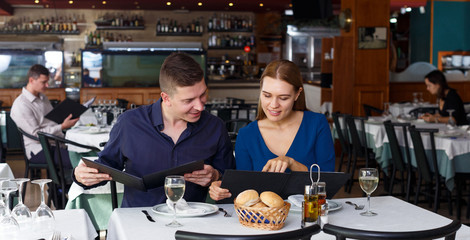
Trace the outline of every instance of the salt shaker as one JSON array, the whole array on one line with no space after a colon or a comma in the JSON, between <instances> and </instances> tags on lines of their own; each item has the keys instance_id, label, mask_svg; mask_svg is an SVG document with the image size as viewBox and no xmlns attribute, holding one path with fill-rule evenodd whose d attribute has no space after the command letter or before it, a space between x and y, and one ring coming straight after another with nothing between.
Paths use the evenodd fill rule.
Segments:
<instances>
[{"instance_id":1,"label":"salt shaker","mask_svg":"<svg viewBox=\"0 0 470 240\"><path fill-rule=\"evenodd\" d=\"M326 200L326 183L324 182L318 182L317 186L318 196L318 206L319 210L320 224L322 225L326 223L328 223L328 204Z\"/></svg>"}]
</instances>

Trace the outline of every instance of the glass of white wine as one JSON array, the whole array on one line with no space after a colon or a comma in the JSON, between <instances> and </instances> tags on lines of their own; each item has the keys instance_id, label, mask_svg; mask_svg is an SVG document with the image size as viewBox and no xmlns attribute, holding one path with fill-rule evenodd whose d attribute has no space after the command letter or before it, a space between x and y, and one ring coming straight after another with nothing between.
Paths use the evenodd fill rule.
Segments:
<instances>
[{"instance_id":1,"label":"glass of white wine","mask_svg":"<svg viewBox=\"0 0 470 240\"><path fill-rule=\"evenodd\" d=\"M166 224L166 226L173 227L180 227L183 225L176 221L176 205L177 201L181 199L184 195L185 191L185 181L183 176L179 176L173 175L171 176L167 176L165 179L165 186L164 184L165 193L168 199L172 202L173 206L174 215L173 216L173 221L170 223Z\"/></svg>"},{"instance_id":2,"label":"glass of white wine","mask_svg":"<svg viewBox=\"0 0 470 240\"><path fill-rule=\"evenodd\" d=\"M379 180L378 173L377 169L373 168L361 168L359 171L359 181L361 189L367 194L368 207L366 212L359 213L363 216L374 216L378 214L376 213L371 211L370 208L370 197L371 193L375 191L378 185Z\"/></svg>"}]
</instances>

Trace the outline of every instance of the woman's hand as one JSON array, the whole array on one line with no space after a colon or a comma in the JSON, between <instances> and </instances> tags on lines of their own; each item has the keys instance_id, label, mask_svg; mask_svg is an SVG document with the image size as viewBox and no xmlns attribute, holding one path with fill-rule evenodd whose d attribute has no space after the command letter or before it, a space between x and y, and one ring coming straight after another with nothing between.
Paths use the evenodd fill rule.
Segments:
<instances>
[{"instance_id":1,"label":"woman's hand","mask_svg":"<svg viewBox=\"0 0 470 240\"><path fill-rule=\"evenodd\" d=\"M427 122L432 122L434 123L439 121L439 119L440 115L438 114L433 115L429 113L425 113L424 115L420 117L422 119Z\"/></svg>"},{"instance_id":2,"label":"woman's hand","mask_svg":"<svg viewBox=\"0 0 470 240\"><path fill-rule=\"evenodd\" d=\"M221 181L213 181L209 188L209 194L212 199L216 201L218 201L223 199L228 198L232 196L228 189L224 189L220 187L221 185Z\"/></svg>"},{"instance_id":3,"label":"woman's hand","mask_svg":"<svg viewBox=\"0 0 470 240\"><path fill-rule=\"evenodd\" d=\"M292 158L285 156L279 156L279 157L269 160L263 168L262 171L265 172L284 172L288 168L293 171L308 171L308 168L304 165L298 162Z\"/></svg>"}]
</instances>

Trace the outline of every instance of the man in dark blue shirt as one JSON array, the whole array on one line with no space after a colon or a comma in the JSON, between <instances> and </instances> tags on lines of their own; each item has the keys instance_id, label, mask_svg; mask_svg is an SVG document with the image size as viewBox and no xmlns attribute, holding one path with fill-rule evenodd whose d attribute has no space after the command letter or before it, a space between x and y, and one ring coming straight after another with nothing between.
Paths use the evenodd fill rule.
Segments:
<instances>
[{"instance_id":1,"label":"man in dark blue shirt","mask_svg":"<svg viewBox=\"0 0 470 240\"><path fill-rule=\"evenodd\" d=\"M193 161L205 159L204 169L185 174L186 185L185 200L202 202L206 198L208 187L214 180L219 180L225 169L235 168L235 163L232 151L232 145L223 121L204 110L204 105L207 100L207 87L203 79L203 72L198 63L189 56L182 53L175 53L167 57L160 70L160 79L161 97L156 103L128 111L121 115L110 134L110 138L104 150L100 153L97 161L140 177L155 172L171 168ZM152 206L167 201L163 186L143 192L129 187L125 187L122 207L133 207ZM107 174L98 173L96 169L87 167L82 163L74 171L74 178L77 183L88 188L102 185L111 179Z\"/></svg>"}]
</instances>

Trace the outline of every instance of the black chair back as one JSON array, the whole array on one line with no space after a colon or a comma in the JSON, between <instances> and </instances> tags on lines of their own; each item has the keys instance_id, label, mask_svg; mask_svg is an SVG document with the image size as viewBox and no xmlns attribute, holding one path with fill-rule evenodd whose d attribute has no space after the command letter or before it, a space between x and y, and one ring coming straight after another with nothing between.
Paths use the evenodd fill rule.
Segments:
<instances>
[{"instance_id":1,"label":"black chair back","mask_svg":"<svg viewBox=\"0 0 470 240\"><path fill-rule=\"evenodd\" d=\"M310 239L312 235L319 233L321 229L318 224L292 231L271 234L253 235L225 235L209 234L183 231L179 230L175 232L175 240L198 240L202 239L217 240L287 240Z\"/></svg>"},{"instance_id":2,"label":"black chair back","mask_svg":"<svg viewBox=\"0 0 470 240\"><path fill-rule=\"evenodd\" d=\"M433 181L433 176L436 175L435 179L439 182L439 177L436 152L435 144L434 133L438 132L438 129L429 129L417 128L414 126L410 126L409 130L413 145L417 166L419 173L425 182L429 183ZM429 133L431 142L432 157L431 161L433 165L433 168L436 174L432 173L423 143L421 133Z\"/></svg>"},{"instance_id":3,"label":"black chair back","mask_svg":"<svg viewBox=\"0 0 470 240\"><path fill-rule=\"evenodd\" d=\"M347 127L344 121L346 115L341 114L338 112L333 112L332 115L334 126L336 130L340 144L341 148L340 161L338 168L338 172L340 172L342 168L343 159L345 154L348 154L349 160L350 158L350 152L349 135L347 129ZM343 120L344 125L340 123L340 116L342 121Z\"/></svg>"},{"instance_id":4,"label":"black chair back","mask_svg":"<svg viewBox=\"0 0 470 240\"><path fill-rule=\"evenodd\" d=\"M445 240L455 240L456 232L460 229L461 223L457 220L453 220L450 224L437 228L426 230L419 231L399 232L395 232L387 231L389 232L371 231L347 228L328 224L323 225L323 232L336 236L336 240L344 240L347 238L362 240L375 239L398 239L402 240L406 239L413 240L430 240L445 237Z\"/></svg>"},{"instance_id":5,"label":"black chair back","mask_svg":"<svg viewBox=\"0 0 470 240\"><path fill-rule=\"evenodd\" d=\"M366 158L366 167L368 167L369 163L369 158L367 140L366 134L365 125L364 121L368 119L367 118L361 117L354 117L349 115L345 117L347 125L349 131L349 135L352 144L353 150L357 156ZM362 127L361 131L358 131L355 121L357 120L360 121L361 129Z\"/></svg>"},{"instance_id":6,"label":"black chair back","mask_svg":"<svg viewBox=\"0 0 470 240\"><path fill-rule=\"evenodd\" d=\"M406 170L406 166L405 162L395 131L395 126L404 126L405 128L411 124L407 123L393 123L389 120L384 122L384 125L389 142L390 148L391 150L393 167L397 170L402 171Z\"/></svg>"},{"instance_id":7,"label":"black chair back","mask_svg":"<svg viewBox=\"0 0 470 240\"><path fill-rule=\"evenodd\" d=\"M375 115L381 115L383 112L383 110L367 104L363 104L363 109L365 113L366 116L369 117Z\"/></svg>"}]
</instances>

